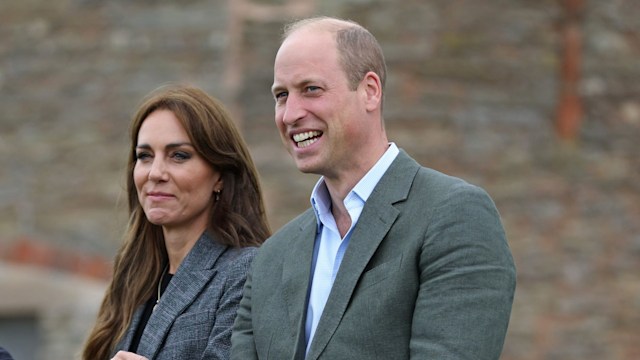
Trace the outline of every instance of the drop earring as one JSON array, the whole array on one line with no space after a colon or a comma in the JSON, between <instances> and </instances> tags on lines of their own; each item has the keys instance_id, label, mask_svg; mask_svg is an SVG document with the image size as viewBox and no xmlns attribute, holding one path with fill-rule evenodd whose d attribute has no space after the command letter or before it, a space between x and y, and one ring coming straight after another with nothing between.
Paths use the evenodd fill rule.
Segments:
<instances>
[{"instance_id":1,"label":"drop earring","mask_svg":"<svg viewBox=\"0 0 640 360\"><path fill-rule=\"evenodd\" d=\"M216 190L215 192L214 190L215 196L215 201L218 202L220 198L220 196L221 190Z\"/></svg>"}]
</instances>

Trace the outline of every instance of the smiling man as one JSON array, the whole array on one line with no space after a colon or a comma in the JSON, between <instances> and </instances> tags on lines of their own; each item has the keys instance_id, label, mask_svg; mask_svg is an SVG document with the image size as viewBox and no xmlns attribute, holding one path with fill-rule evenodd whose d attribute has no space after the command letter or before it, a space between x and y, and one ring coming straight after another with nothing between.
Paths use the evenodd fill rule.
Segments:
<instances>
[{"instance_id":1,"label":"smiling man","mask_svg":"<svg viewBox=\"0 0 640 360\"><path fill-rule=\"evenodd\" d=\"M322 175L311 194L311 207L272 236L260 249L246 283L232 337L232 359L254 359L499 359L509 320L515 286L515 270L498 212L486 192L461 180L421 166L387 137L382 114L386 68L381 48L375 38L365 29L354 22L322 17L303 20L289 25L275 59L272 92L275 99L275 121L284 144L301 172Z\"/></svg>"}]
</instances>

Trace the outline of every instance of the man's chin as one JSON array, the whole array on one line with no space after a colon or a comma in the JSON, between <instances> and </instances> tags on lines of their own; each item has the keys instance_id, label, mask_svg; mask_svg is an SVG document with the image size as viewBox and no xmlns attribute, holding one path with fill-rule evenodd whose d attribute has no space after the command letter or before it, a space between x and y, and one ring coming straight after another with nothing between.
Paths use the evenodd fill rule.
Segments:
<instances>
[{"instance_id":1,"label":"man's chin","mask_svg":"<svg viewBox=\"0 0 640 360\"><path fill-rule=\"evenodd\" d=\"M302 162L296 161L296 166L299 171L303 173L310 174L316 174L318 169L314 166L306 162Z\"/></svg>"}]
</instances>

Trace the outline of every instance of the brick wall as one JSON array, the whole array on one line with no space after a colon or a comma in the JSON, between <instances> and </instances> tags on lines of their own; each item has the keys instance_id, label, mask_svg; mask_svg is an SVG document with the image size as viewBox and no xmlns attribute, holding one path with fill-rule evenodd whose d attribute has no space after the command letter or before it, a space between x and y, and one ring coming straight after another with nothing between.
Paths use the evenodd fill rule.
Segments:
<instances>
[{"instance_id":1,"label":"brick wall","mask_svg":"<svg viewBox=\"0 0 640 360\"><path fill-rule=\"evenodd\" d=\"M110 259L117 248L124 221L123 176L128 120L138 101L148 91L168 81L189 81L227 102L243 130L262 175L270 219L275 229L306 207L315 177L299 174L280 145L273 121L273 103L269 91L280 28L286 19L309 14L325 14L353 18L368 27L381 40L390 68L384 115L390 137L425 165L486 187L502 214L519 273L516 299L503 359L637 359L640 351L636 338L640 327L640 152L637 140L640 135L640 5L636 0L486 1L458 0L325 0L321 1L249 0L188 0L176 5L172 1L12 0L0 2L0 175L0 251L20 248L22 239L89 258Z\"/></svg>"}]
</instances>

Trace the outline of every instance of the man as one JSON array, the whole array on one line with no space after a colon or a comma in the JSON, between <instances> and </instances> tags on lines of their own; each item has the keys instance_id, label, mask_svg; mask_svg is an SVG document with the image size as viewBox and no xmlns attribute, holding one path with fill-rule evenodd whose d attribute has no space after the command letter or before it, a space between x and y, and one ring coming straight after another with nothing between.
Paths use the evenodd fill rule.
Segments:
<instances>
[{"instance_id":1,"label":"man","mask_svg":"<svg viewBox=\"0 0 640 360\"><path fill-rule=\"evenodd\" d=\"M463 181L421 166L387 139L382 116L385 65L382 52L375 38L358 24L333 18L314 18L295 23L288 27L275 59L273 93L276 102L275 119L283 141L300 171L322 175L312 192L312 207L285 226L261 247L248 277L232 335L232 358L237 360L258 359L385 359L499 359L510 315L515 285L515 269L498 214L492 201L484 191Z\"/></svg>"}]
</instances>

